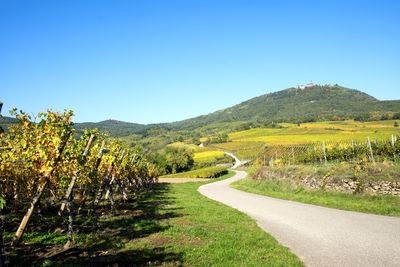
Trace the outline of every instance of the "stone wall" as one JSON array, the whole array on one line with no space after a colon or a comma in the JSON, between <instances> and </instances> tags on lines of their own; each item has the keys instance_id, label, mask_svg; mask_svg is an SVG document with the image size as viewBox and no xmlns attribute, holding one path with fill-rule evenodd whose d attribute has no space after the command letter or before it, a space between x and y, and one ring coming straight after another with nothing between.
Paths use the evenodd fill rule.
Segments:
<instances>
[{"instance_id":1,"label":"stone wall","mask_svg":"<svg viewBox=\"0 0 400 267\"><path fill-rule=\"evenodd\" d=\"M303 179L301 179L301 185L307 188L312 189L324 189L328 191L344 192L348 193L363 192L374 195L391 195L400 196L400 182L388 182L386 181L372 182L354 181L349 179L345 179L338 181L333 181L329 180L325 181L311 177L306 177Z\"/></svg>"}]
</instances>

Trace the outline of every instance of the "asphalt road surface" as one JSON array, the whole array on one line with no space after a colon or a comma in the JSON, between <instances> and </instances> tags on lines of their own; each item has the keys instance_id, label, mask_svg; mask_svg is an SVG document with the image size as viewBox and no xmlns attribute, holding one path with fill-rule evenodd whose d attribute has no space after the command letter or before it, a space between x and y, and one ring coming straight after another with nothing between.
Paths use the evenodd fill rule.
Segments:
<instances>
[{"instance_id":1,"label":"asphalt road surface","mask_svg":"<svg viewBox=\"0 0 400 267\"><path fill-rule=\"evenodd\" d=\"M229 184L245 177L247 173L243 171L236 171L236 175L231 178L221 181L204 185L199 188L199 192L207 197L232 207L252 217L260 227L275 237L278 241L300 257L307 266L400 266L400 218L375 215L340 210L273 198L245 192L231 188Z\"/></svg>"}]
</instances>

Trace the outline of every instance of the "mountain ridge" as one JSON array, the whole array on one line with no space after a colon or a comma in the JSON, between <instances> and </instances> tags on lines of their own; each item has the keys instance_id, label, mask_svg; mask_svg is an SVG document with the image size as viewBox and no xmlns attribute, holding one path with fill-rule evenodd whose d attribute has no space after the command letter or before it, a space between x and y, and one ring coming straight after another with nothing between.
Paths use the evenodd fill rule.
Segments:
<instances>
[{"instance_id":1,"label":"mountain ridge","mask_svg":"<svg viewBox=\"0 0 400 267\"><path fill-rule=\"evenodd\" d=\"M76 127L79 131L85 128L98 128L101 130L108 130L112 135L123 136L133 134L139 134L145 132L149 129L159 127L171 130L187 130L194 129L208 125L218 123L236 122L240 121L245 122L260 122L264 123L285 122L302 122L351 119L364 120L387 118L396 113L400 113L400 100L380 100L359 90L352 89L337 85L312 85L304 88L293 87L282 90L261 95L247 100L233 106L203 115L179 121L164 123L140 124L110 119L97 122L91 122L75 123ZM6 117L1 120L10 122L9 118Z\"/></svg>"},{"instance_id":2,"label":"mountain ridge","mask_svg":"<svg viewBox=\"0 0 400 267\"><path fill-rule=\"evenodd\" d=\"M279 91L265 94L260 96L249 99L231 107L208 114L169 124L180 127L190 123L194 126L200 124L214 123L218 121L225 121L225 122L238 120L265 121L283 121L290 122L320 120L332 120L349 119L366 113L381 112L400 112L400 100L391 100L381 101L361 91L336 85L332 86L328 85L323 86L319 85L312 85L314 86L303 89L293 87Z\"/></svg>"}]
</instances>

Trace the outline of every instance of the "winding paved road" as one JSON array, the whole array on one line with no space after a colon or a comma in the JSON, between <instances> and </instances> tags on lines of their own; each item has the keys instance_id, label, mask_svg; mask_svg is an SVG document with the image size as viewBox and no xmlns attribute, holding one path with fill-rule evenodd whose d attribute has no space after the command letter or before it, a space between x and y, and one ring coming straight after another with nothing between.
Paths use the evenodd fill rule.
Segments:
<instances>
[{"instance_id":1,"label":"winding paved road","mask_svg":"<svg viewBox=\"0 0 400 267\"><path fill-rule=\"evenodd\" d=\"M236 171L236 175L231 178L221 181L204 185L199 188L200 193L212 199L237 209L255 219L259 226L272 235L282 244L289 248L302 259L307 266L400 266L400 218L390 217L345 211L267 197L234 189L228 186L233 182L245 177L247 173L243 171Z\"/></svg>"},{"instance_id":2,"label":"winding paved road","mask_svg":"<svg viewBox=\"0 0 400 267\"><path fill-rule=\"evenodd\" d=\"M225 152L225 154L229 156L235 160L235 164L233 165L231 169L235 169L243 165L244 163L232 153L228 152Z\"/></svg>"}]
</instances>

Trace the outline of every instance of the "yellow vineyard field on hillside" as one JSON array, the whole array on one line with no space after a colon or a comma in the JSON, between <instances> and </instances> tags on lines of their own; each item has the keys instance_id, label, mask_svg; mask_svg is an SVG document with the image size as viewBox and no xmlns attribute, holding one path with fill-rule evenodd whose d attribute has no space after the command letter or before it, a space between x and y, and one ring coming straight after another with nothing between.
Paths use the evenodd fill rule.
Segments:
<instances>
[{"instance_id":1,"label":"yellow vineyard field on hillside","mask_svg":"<svg viewBox=\"0 0 400 267\"><path fill-rule=\"evenodd\" d=\"M400 134L400 128L394 126L396 121L361 122L347 121L341 122L328 122L306 123L300 125L292 124L281 124L282 128L258 128L232 133L228 137L234 142L261 142L267 144L284 144L288 145L293 144L298 144L322 142L355 141L363 141L368 138L381 140L390 138L392 134Z\"/></svg>"},{"instance_id":2,"label":"yellow vineyard field on hillside","mask_svg":"<svg viewBox=\"0 0 400 267\"><path fill-rule=\"evenodd\" d=\"M265 144L261 142L246 142L234 141L236 142L232 142L217 144L213 144L209 147L216 149L220 149L218 150L233 152L235 155L241 159L252 159L256 158L261 151Z\"/></svg>"},{"instance_id":3,"label":"yellow vineyard field on hillside","mask_svg":"<svg viewBox=\"0 0 400 267\"><path fill-rule=\"evenodd\" d=\"M368 137L372 140L389 140L391 136L400 134L400 127L395 126L400 123L393 120L387 121L360 122L350 121L321 122L297 124L283 123L279 124L280 128L257 128L236 132L229 134L230 142L226 143L209 145L211 149L218 149L235 153L240 159L252 159L256 157L264 146L273 145L295 145L311 143L320 143L345 142L358 141L365 142Z\"/></svg>"},{"instance_id":4,"label":"yellow vineyard field on hillside","mask_svg":"<svg viewBox=\"0 0 400 267\"><path fill-rule=\"evenodd\" d=\"M199 163L214 162L224 157L225 153L221 150L209 147L201 147L197 145L192 144L188 144L181 142L177 142L170 144L167 146L174 147L184 147L192 151L193 153L193 158L196 163Z\"/></svg>"},{"instance_id":5,"label":"yellow vineyard field on hillside","mask_svg":"<svg viewBox=\"0 0 400 267\"><path fill-rule=\"evenodd\" d=\"M225 156L224 152L217 150L210 150L212 151L198 152L195 153L193 158L195 162L199 162L200 163L213 161L219 158L221 158Z\"/></svg>"}]
</instances>

